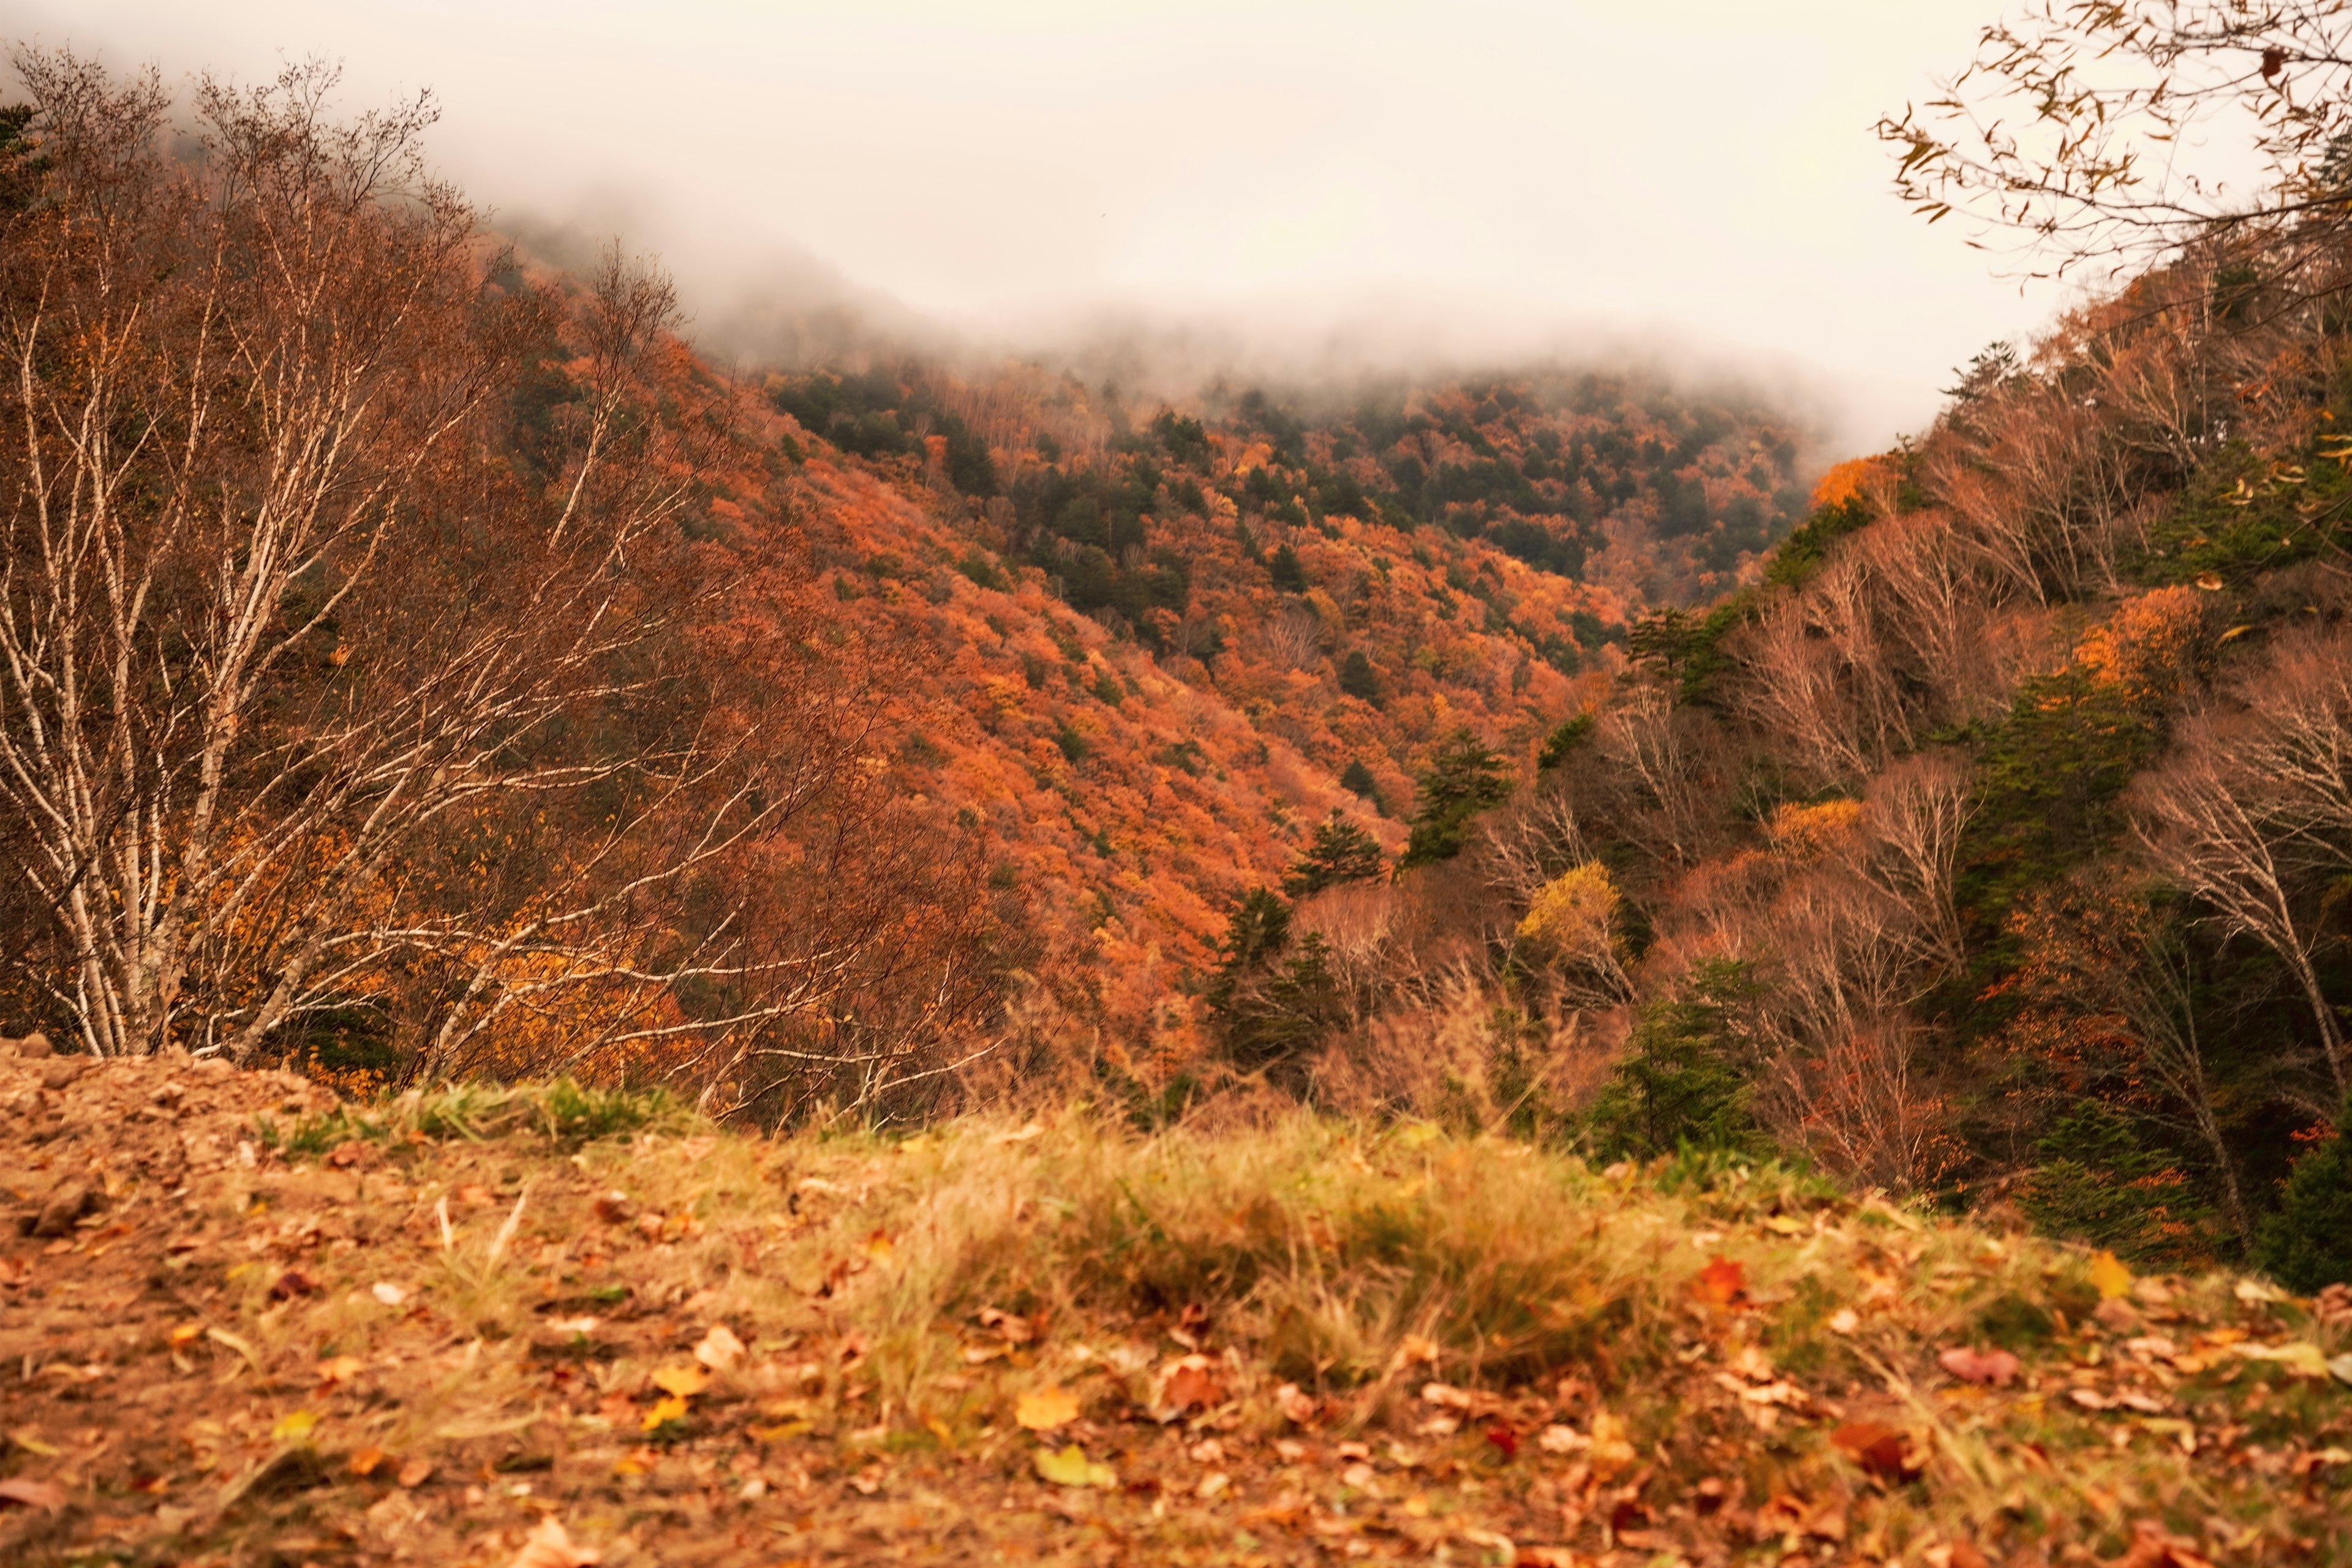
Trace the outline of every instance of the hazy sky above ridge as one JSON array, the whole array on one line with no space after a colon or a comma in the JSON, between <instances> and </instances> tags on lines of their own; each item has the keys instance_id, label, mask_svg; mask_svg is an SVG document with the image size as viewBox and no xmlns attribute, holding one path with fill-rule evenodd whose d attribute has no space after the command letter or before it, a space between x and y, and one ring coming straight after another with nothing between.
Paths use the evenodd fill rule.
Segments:
<instances>
[{"instance_id":1,"label":"hazy sky above ridge","mask_svg":"<svg viewBox=\"0 0 2352 1568\"><path fill-rule=\"evenodd\" d=\"M2000 0L1656 0L1643 5L1224 1L892 5L729 0L409 0L393 5L331 0L74 0L69 5L0 4L9 33L183 76L205 66L249 79L308 54L341 59L353 108L429 85L445 109L432 143L438 163L502 216L614 228L668 259L706 321L743 289L824 289L825 275L968 334L1013 346L1068 336L1075 322L1129 311L1284 344L1510 357L1591 344L1816 370L1837 388L1851 440L1884 440L1928 418L1951 369L1992 338L2032 332L2058 303L2047 289L2021 295L1947 224L1930 231L1896 205L1870 123L1963 62Z\"/></svg>"}]
</instances>

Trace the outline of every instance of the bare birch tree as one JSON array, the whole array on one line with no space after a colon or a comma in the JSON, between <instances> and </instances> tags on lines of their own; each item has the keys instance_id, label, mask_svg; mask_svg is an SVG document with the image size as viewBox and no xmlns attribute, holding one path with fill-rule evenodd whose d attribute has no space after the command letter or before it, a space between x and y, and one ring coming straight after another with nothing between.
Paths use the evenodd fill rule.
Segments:
<instances>
[{"instance_id":1,"label":"bare birch tree","mask_svg":"<svg viewBox=\"0 0 2352 1568\"><path fill-rule=\"evenodd\" d=\"M425 100L343 124L328 118L334 72L298 66L255 90L199 84L200 154L163 154L167 98L152 75L119 83L72 57L21 53L43 183L0 234L0 843L50 927L25 974L92 1053L122 1056L178 1043L246 1058L306 1016L382 996L404 974L426 1012L415 1021L417 1071L440 1076L495 1063L492 1037L523 1038L593 994L527 1069L576 1060L586 1044L710 1037L810 1005L889 928L883 915L785 955L745 943L738 905L679 920L678 902L747 844L821 802L856 757L854 721L819 745L791 745L686 698L678 627L719 585L671 569L694 469L646 383L675 310L667 281L612 252L575 300L526 283L486 250L472 209L422 165ZM556 354L572 395L554 413L536 480L498 441L521 366L531 354ZM716 1013L680 1014L682 984L734 997Z\"/></svg>"}]
</instances>

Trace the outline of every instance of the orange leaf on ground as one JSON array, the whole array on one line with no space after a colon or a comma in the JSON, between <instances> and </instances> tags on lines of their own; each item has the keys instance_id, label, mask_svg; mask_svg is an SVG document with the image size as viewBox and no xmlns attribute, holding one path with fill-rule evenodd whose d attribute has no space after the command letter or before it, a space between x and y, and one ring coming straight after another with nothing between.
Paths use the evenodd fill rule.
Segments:
<instances>
[{"instance_id":1,"label":"orange leaf on ground","mask_svg":"<svg viewBox=\"0 0 2352 1568\"><path fill-rule=\"evenodd\" d=\"M2212 1561L2195 1551L2190 1542L2171 1535L2154 1521L2143 1521L2136 1523L2134 1541L2123 1557L2114 1560L2109 1568L2214 1568Z\"/></svg>"},{"instance_id":2,"label":"orange leaf on ground","mask_svg":"<svg viewBox=\"0 0 2352 1568\"><path fill-rule=\"evenodd\" d=\"M1034 1431L1051 1431L1075 1419L1079 1412L1076 1397L1057 1384L1049 1384L1021 1394L1016 1405L1016 1421L1021 1426Z\"/></svg>"},{"instance_id":3,"label":"orange leaf on ground","mask_svg":"<svg viewBox=\"0 0 2352 1568\"><path fill-rule=\"evenodd\" d=\"M2021 1363L2015 1355L2001 1350L1981 1352L1961 1347L1956 1347L1943 1352L1938 1359L1944 1369L1963 1381L1981 1385L2005 1386L2018 1375Z\"/></svg>"},{"instance_id":4,"label":"orange leaf on ground","mask_svg":"<svg viewBox=\"0 0 2352 1568\"><path fill-rule=\"evenodd\" d=\"M1831 1443L1867 1473L1878 1479L1893 1482L1904 1481L1919 1473L1920 1468L1902 1431L1868 1420L1844 1423L1832 1433Z\"/></svg>"},{"instance_id":5,"label":"orange leaf on ground","mask_svg":"<svg viewBox=\"0 0 2352 1568\"><path fill-rule=\"evenodd\" d=\"M1717 1256L1699 1269L1692 1283L1692 1293L1699 1300L1711 1305L1729 1307L1743 1303L1747 1295L1744 1266L1739 1261Z\"/></svg>"},{"instance_id":6,"label":"orange leaf on ground","mask_svg":"<svg viewBox=\"0 0 2352 1568\"><path fill-rule=\"evenodd\" d=\"M1163 1413L1163 1418L1172 1418L1194 1408L1209 1408L1222 1403L1226 1394L1215 1363L1208 1355L1193 1353L1171 1363L1162 1370L1158 1396L1153 1403L1155 1410Z\"/></svg>"}]
</instances>

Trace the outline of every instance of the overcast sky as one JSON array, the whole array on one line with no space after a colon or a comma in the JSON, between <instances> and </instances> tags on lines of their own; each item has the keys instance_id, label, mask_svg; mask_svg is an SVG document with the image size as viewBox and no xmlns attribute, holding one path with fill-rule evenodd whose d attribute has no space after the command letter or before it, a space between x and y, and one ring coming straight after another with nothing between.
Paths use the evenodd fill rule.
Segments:
<instances>
[{"instance_id":1,"label":"overcast sky","mask_svg":"<svg viewBox=\"0 0 2352 1568\"><path fill-rule=\"evenodd\" d=\"M1963 61L2001 0L1644 0L1644 4L1223 0L925 4L723 0L81 0L0 4L15 36L184 75L205 66L250 79L304 54L341 58L354 105L430 86L446 111L432 142L439 163L509 220L576 220L665 254L708 322L746 285L804 293L826 278L993 343L1043 342L1108 312L1206 322L1277 343L1341 334L1497 357L1655 340L1681 353L1810 367L1841 390L1851 440L1877 442L1927 420L1951 368L1994 338L2032 332L2057 301L2004 281L1948 226L1927 229L1887 195L1889 163L1868 127Z\"/></svg>"}]
</instances>

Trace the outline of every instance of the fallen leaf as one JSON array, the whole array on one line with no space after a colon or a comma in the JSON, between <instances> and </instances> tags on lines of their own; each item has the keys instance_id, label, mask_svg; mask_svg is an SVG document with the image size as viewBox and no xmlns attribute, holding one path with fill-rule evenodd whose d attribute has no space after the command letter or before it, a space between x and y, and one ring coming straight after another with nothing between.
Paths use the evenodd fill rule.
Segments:
<instances>
[{"instance_id":1,"label":"fallen leaf","mask_svg":"<svg viewBox=\"0 0 2352 1568\"><path fill-rule=\"evenodd\" d=\"M295 1297L316 1294L321 1288L320 1281L301 1268L289 1268L282 1273L269 1288L268 1296L272 1300L286 1300Z\"/></svg>"},{"instance_id":2,"label":"fallen leaf","mask_svg":"<svg viewBox=\"0 0 2352 1568\"><path fill-rule=\"evenodd\" d=\"M2091 1279L2104 1300L2124 1297L2130 1292L2135 1278L2131 1270L2111 1252L2102 1251L2095 1256L2090 1268Z\"/></svg>"},{"instance_id":3,"label":"fallen leaf","mask_svg":"<svg viewBox=\"0 0 2352 1568\"><path fill-rule=\"evenodd\" d=\"M1033 1141L1043 1135L1045 1129L1039 1121L1032 1121L1017 1131L995 1135L989 1140L992 1146L1001 1146L1024 1143Z\"/></svg>"},{"instance_id":4,"label":"fallen leaf","mask_svg":"<svg viewBox=\"0 0 2352 1568\"><path fill-rule=\"evenodd\" d=\"M710 1381L710 1373L702 1364L680 1363L657 1369L649 1379L655 1386L681 1400L700 1393L708 1387Z\"/></svg>"},{"instance_id":5,"label":"fallen leaf","mask_svg":"<svg viewBox=\"0 0 2352 1568\"><path fill-rule=\"evenodd\" d=\"M1842 1308L1828 1320L1828 1326L1832 1331L1842 1336L1850 1336L1857 1331L1861 1321L1858 1314L1853 1308Z\"/></svg>"},{"instance_id":6,"label":"fallen leaf","mask_svg":"<svg viewBox=\"0 0 2352 1568\"><path fill-rule=\"evenodd\" d=\"M1037 1336L1037 1327L1029 1320L1003 1310L991 1305L980 1310L975 1318L982 1326L992 1330L1007 1343L1017 1344L1032 1342Z\"/></svg>"},{"instance_id":7,"label":"fallen leaf","mask_svg":"<svg viewBox=\"0 0 2352 1568\"><path fill-rule=\"evenodd\" d=\"M2240 1302L2249 1304L2274 1303L2289 1300L2288 1293L2263 1281L2249 1278L2239 1279L2233 1288L2233 1295Z\"/></svg>"},{"instance_id":8,"label":"fallen leaf","mask_svg":"<svg viewBox=\"0 0 2352 1568\"><path fill-rule=\"evenodd\" d=\"M1074 1443L1058 1451L1040 1449L1034 1456L1034 1468L1040 1478L1049 1483L1072 1488L1087 1487L1112 1489L1118 1485L1116 1473L1109 1465L1089 1460L1080 1447Z\"/></svg>"},{"instance_id":9,"label":"fallen leaf","mask_svg":"<svg viewBox=\"0 0 2352 1568\"><path fill-rule=\"evenodd\" d=\"M1637 1452L1626 1437L1626 1429L1622 1419L1604 1410L1596 1412L1591 1420L1589 1460L1596 1477L1607 1481L1631 1468L1638 1459Z\"/></svg>"},{"instance_id":10,"label":"fallen leaf","mask_svg":"<svg viewBox=\"0 0 2352 1568\"><path fill-rule=\"evenodd\" d=\"M427 1481L435 1472L436 1467L433 1461L420 1457L410 1460L402 1468L396 1479L399 1486L405 1489L413 1489Z\"/></svg>"},{"instance_id":11,"label":"fallen leaf","mask_svg":"<svg viewBox=\"0 0 2352 1568\"><path fill-rule=\"evenodd\" d=\"M598 1196L592 1205L593 1214L600 1222L610 1225L626 1223L634 1216L634 1205L625 1194L617 1191L611 1191Z\"/></svg>"},{"instance_id":12,"label":"fallen leaf","mask_svg":"<svg viewBox=\"0 0 2352 1568\"><path fill-rule=\"evenodd\" d=\"M1747 1293L1744 1266L1737 1260L1717 1256L1699 1269L1692 1280L1691 1292L1700 1300L1711 1305L1728 1308L1743 1302Z\"/></svg>"},{"instance_id":13,"label":"fallen leaf","mask_svg":"<svg viewBox=\"0 0 2352 1568\"><path fill-rule=\"evenodd\" d=\"M1509 1426L1498 1425L1487 1430L1485 1436L1487 1444L1498 1450L1506 1460L1516 1458L1521 1440L1518 1433Z\"/></svg>"},{"instance_id":14,"label":"fallen leaf","mask_svg":"<svg viewBox=\"0 0 2352 1568\"><path fill-rule=\"evenodd\" d=\"M732 1369L746 1353L746 1346L724 1323L714 1325L692 1351L697 1361L715 1373L723 1373Z\"/></svg>"},{"instance_id":15,"label":"fallen leaf","mask_svg":"<svg viewBox=\"0 0 2352 1568\"><path fill-rule=\"evenodd\" d=\"M1391 1360L1391 1367L1401 1369L1416 1364L1436 1365L1442 1350L1434 1342L1420 1335L1406 1335L1401 1342Z\"/></svg>"},{"instance_id":16,"label":"fallen leaf","mask_svg":"<svg viewBox=\"0 0 2352 1568\"><path fill-rule=\"evenodd\" d=\"M59 1511L68 1500L64 1490L53 1483L18 1477L0 1479L0 1502L41 1509L52 1512Z\"/></svg>"},{"instance_id":17,"label":"fallen leaf","mask_svg":"<svg viewBox=\"0 0 2352 1568\"><path fill-rule=\"evenodd\" d=\"M877 1263L887 1263L895 1257L895 1243L887 1231L877 1228L872 1232L862 1245L862 1250L866 1258Z\"/></svg>"},{"instance_id":18,"label":"fallen leaf","mask_svg":"<svg viewBox=\"0 0 2352 1568\"><path fill-rule=\"evenodd\" d=\"M600 1561L601 1552L573 1544L561 1521L551 1515L543 1518L529 1535L520 1550L510 1561L508 1568L584 1568Z\"/></svg>"},{"instance_id":19,"label":"fallen leaf","mask_svg":"<svg viewBox=\"0 0 2352 1568\"><path fill-rule=\"evenodd\" d=\"M339 1355L320 1363L318 1369L323 1386L334 1386L348 1381L364 1369L364 1363L359 1358L348 1355Z\"/></svg>"},{"instance_id":20,"label":"fallen leaf","mask_svg":"<svg viewBox=\"0 0 2352 1568\"><path fill-rule=\"evenodd\" d=\"M641 1430L650 1433L671 1421L683 1421L689 1414L690 1406L685 1396L670 1395L656 1402L641 1418Z\"/></svg>"},{"instance_id":21,"label":"fallen leaf","mask_svg":"<svg viewBox=\"0 0 2352 1568\"><path fill-rule=\"evenodd\" d=\"M347 1465L352 1474L363 1478L370 1476L385 1463L388 1457L381 1447L372 1446L363 1447L352 1454Z\"/></svg>"},{"instance_id":22,"label":"fallen leaf","mask_svg":"<svg viewBox=\"0 0 2352 1568\"><path fill-rule=\"evenodd\" d=\"M1017 1403L1016 1420L1022 1427L1039 1432L1052 1431L1075 1419L1078 1413L1078 1404L1075 1397L1058 1384L1048 1385L1022 1394Z\"/></svg>"},{"instance_id":23,"label":"fallen leaf","mask_svg":"<svg viewBox=\"0 0 2352 1568\"><path fill-rule=\"evenodd\" d=\"M1275 1396L1276 1407L1286 1419L1295 1425L1305 1426L1313 1425L1318 1412L1317 1402L1293 1384L1284 1384L1276 1389Z\"/></svg>"},{"instance_id":24,"label":"fallen leaf","mask_svg":"<svg viewBox=\"0 0 2352 1568\"><path fill-rule=\"evenodd\" d=\"M282 1443L299 1442L308 1437L318 1423L318 1414L303 1409L298 1409L280 1418L272 1428L273 1440Z\"/></svg>"},{"instance_id":25,"label":"fallen leaf","mask_svg":"<svg viewBox=\"0 0 2352 1568\"><path fill-rule=\"evenodd\" d=\"M1170 1421L1193 1409L1207 1409L1223 1403L1226 1394L1217 1373L1217 1363L1205 1354L1192 1353L1168 1363L1160 1373L1151 1408L1158 1418Z\"/></svg>"},{"instance_id":26,"label":"fallen leaf","mask_svg":"<svg viewBox=\"0 0 2352 1568\"><path fill-rule=\"evenodd\" d=\"M1591 1440L1572 1426L1564 1426L1556 1421L1536 1435L1536 1447L1549 1454L1574 1454L1579 1448L1591 1447Z\"/></svg>"},{"instance_id":27,"label":"fallen leaf","mask_svg":"<svg viewBox=\"0 0 2352 1568\"><path fill-rule=\"evenodd\" d=\"M407 1292L399 1285L380 1281L371 1286L371 1293L375 1300L385 1306L396 1306L405 1300Z\"/></svg>"},{"instance_id":28,"label":"fallen leaf","mask_svg":"<svg viewBox=\"0 0 2352 1568\"><path fill-rule=\"evenodd\" d=\"M2243 1344L2234 1347L2239 1355L2247 1359L2271 1362L2281 1365L2294 1376L2325 1381L2333 1372L2330 1363L2315 1343L2305 1341L2290 1342L2275 1346Z\"/></svg>"},{"instance_id":29,"label":"fallen leaf","mask_svg":"<svg viewBox=\"0 0 2352 1568\"><path fill-rule=\"evenodd\" d=\"M2352 1385L2352 1352L2347 1352L2328 1359L2326 1364L2331 1374L2343 1383Z\"/></svg>"},{"instance_id":30,"label":"fallen leaf","mask_svg":"<svg viewBox=\"0 0 2352 1568\"><path fill-rule=\"evenodd\" d=\"M1953 1375L1971 1384L1989 1386L2005 1386L2016 1378L2021 1367L2020 1360L2011 1352L1998 1349L1981 1352L1963 1347L1956 1347L1943 1352L1938 1358L1940 1365Z\"/></svg>"},{"instance_id":31,"label":"fallen leaf","mask_svg":"<svg viewBox=\"0 0 2352 1568\"><path fill-rule=\"evenodd\" d=\"M2211 1561L2196 1552L2190 1543L2170 1534L2152 1521L2140 1521L2134 1525L2134 1542L2123 1557L2114 1560L2109 1568L2213 1568Z\"/></svg>"},{"instance_id":32,"label":"fallen leaf","mask_svg":"<svg viewBox=\"0 0 2352 1568\"><path fill-rule=\"evenodd\" d=\"M7 1433L8 1441L18 1448L43 1458L54 1458L59 1453L56 1447L39 1439L30 1428L19 1428Z\"/></svg>"},{"instance_id":33,"label":"fallen leaf","mask_svg":"<svg viewBox=\"0 0 2352 1568\"><path fill-rule=\"evenodd\" d=\"M1921 1467L1910 1448L1905 1434L1895 1428L1871 1421L1852 1421L1840 1426L1831 1434L1831 1444L1867 1473L1882 1480L1899 1483L1918 1474Z\"/></svg>"}]
</instances>

